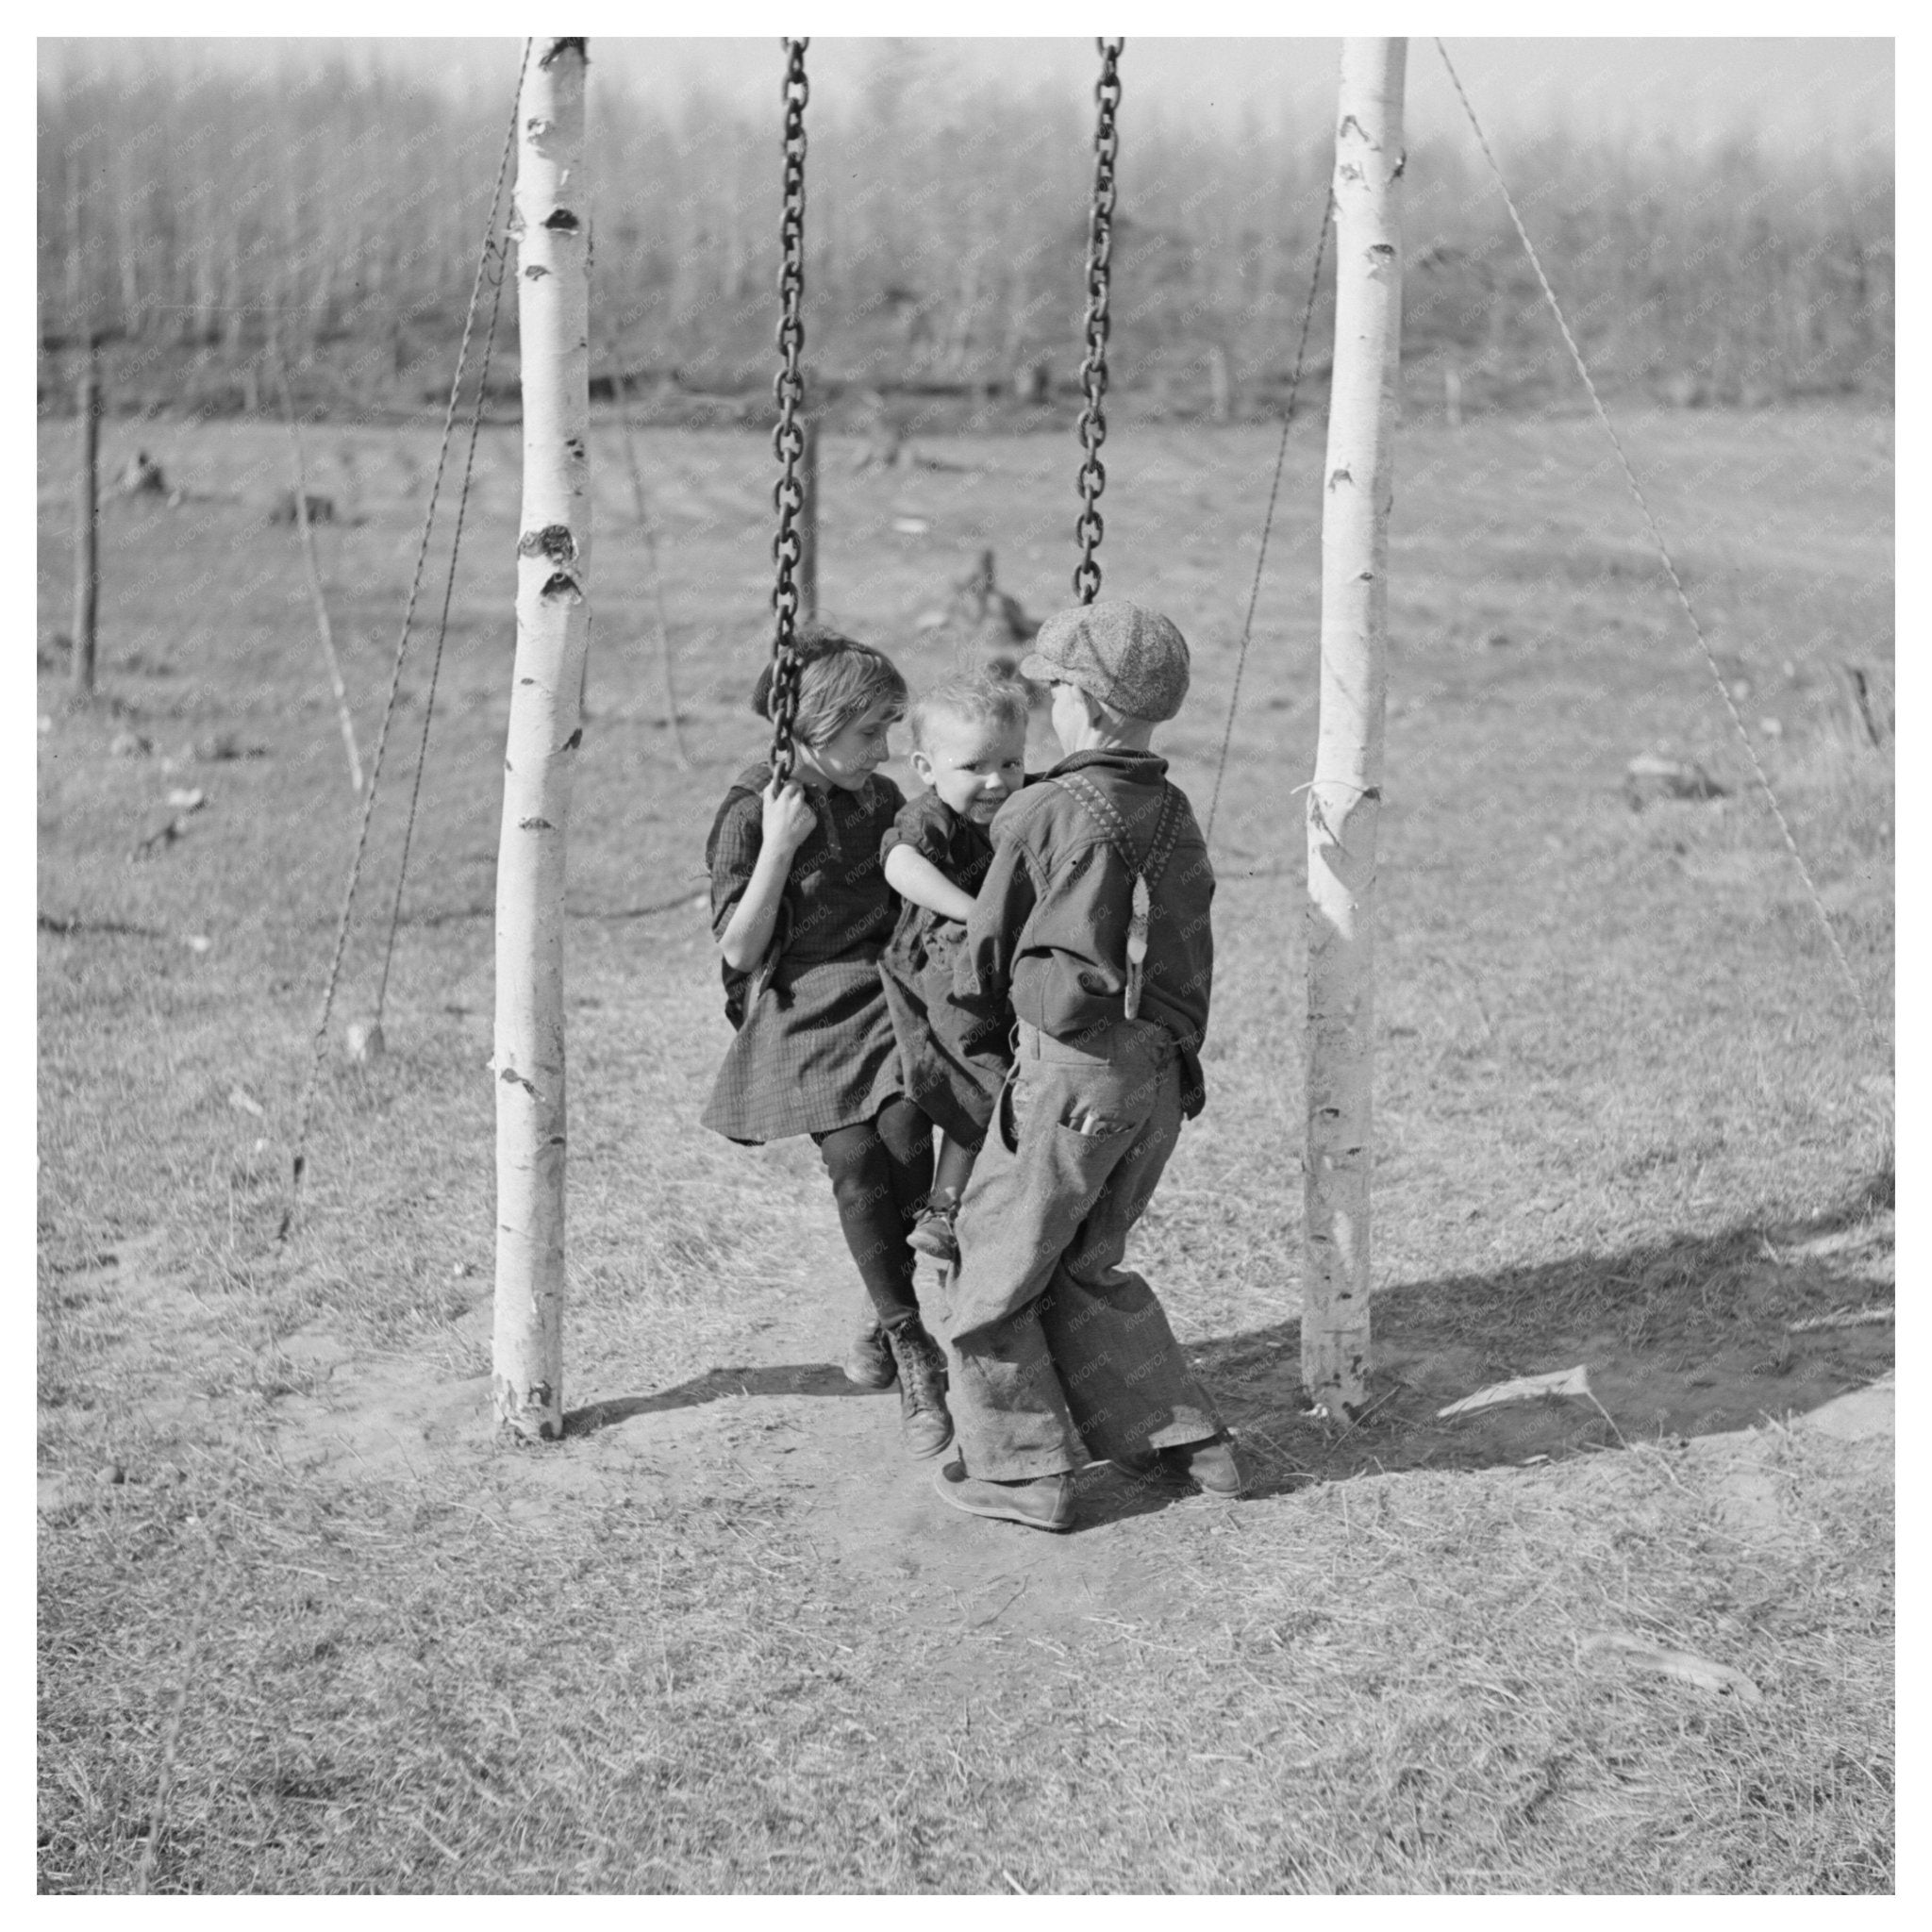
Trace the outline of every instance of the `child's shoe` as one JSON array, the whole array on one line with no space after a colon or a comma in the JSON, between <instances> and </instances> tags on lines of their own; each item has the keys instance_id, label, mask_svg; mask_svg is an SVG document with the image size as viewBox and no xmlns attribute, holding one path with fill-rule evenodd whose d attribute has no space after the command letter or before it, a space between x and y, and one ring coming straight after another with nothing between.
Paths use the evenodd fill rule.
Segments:
<instances>
[{"instance_id":1,"label":"child's shoe","mask_svg":"<svg viewBox=\"0 0 1932 1932\"><path fill-rule=\"evenodd\" d=\"M897 1369L885 1333L874 1321L861 1330L852 1343L842 1367L846 1378L858 1387L870 1391L890 1389L897 1378Z\"/></svg>"},{"instance_id":2,"label":"child's shoe","mask_svg":"<svg viewBox=\"0 0 1932 1932\"><path fill-rule=\"evenodd\" d=\"M1051 1531L1065 1531L1072 1526L1075 1507L1072 1476L1063 1474L1013 1482L973 1478L967 1474L961 1462L952 1461L936 1466L932 1479L935 1490L951 1505L967 1512Z\"/></svg>"},{"instance_id":3,"label":"child's shoe","mask_svg":"<svg viewBox=\"0 0 1932 1932\"><path fill-rule=\"evenodd\" d=\"M1208 1494L1225 1497L1239 1496L1247 1484L1228 1439L1225 1435L1163 1451L1163 1461Z\"/></svg>"},{"instance_id":4,"label":"child's shoe","mask_svg":"<svg viewBox=\"0 0 1932 1932\"><path fill-rule=\"evenodd\" d=\"M896 1365L901 1392L902 1440L908 1454L922 1459L939 1455L953 1440L953 1424L945 1404L946 1374L942 1352L916 1319L887 1332L886 1338Z\"/></svg>"},{"instance_id":5,"label":"child's shoe","mask_svg":"<svg viewBox=\"0 0 1932 1932\"><path fill-rule=\"evenodd\" d=\"M1229 1498L1241 1494L1247 1485L1225 1432L1205 1441L1159 1449L1148 1455L1111 1457L1117 1467L1141 1477L1169 1473L1188 1480L1207 1493Z\"/></svg>"},{"instance_id":6,"label":"child's shoe","mask_svg":"<svg viewBox=\"0 0 1932 1932\"><path fill-rule=\"evenodd\" d=\"M957 1206L949 1205L929 1207L922 1212L908 1238L909 1244L916 1252L957 1269L960 1257L955 1225Z\"/></svg>"}]
</instances>

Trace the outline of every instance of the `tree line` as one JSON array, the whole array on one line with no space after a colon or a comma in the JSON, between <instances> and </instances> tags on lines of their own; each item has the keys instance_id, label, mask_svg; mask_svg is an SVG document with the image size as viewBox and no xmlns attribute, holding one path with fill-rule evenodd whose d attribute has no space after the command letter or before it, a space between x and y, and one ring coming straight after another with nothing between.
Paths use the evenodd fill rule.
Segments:
<instances>
[{"instance_id":1,"label":"tree line","mask_svg":"<svg viewBox=\"0 0 1932 1932\"><path fill-rule=\"evenodd\" d=\"M507 130L508 103L457 96L423 81L332 56L275 75L197 71L182 52L153 42L75 43L38 94L38 292L42 397L61 407L79 346L99 342L113 407L271 408L274 373L286 365L310 408L417 407L446 390ZM937 87L917 48L888 42L855 101L812 105L808 219L808 359L826 399L911 393L1021 411L1071 408L1079 357L1092 129L1079 103L990 86ZM1890 401L1893 350L1893 177L1890 152L1790 158L1747 138L1705 151L1549 135L1501 157L1531 235L1599 381L1684 403L1760 404L1816 394ZM659 416L760 415L768 397L776 316L778 112L761 121L696 92L666 107L607 85L592 103L595 372ZM1317 250L1331 157L1326 127L1272 128L1253 116L1124 126L1111 338L1113 382L1174 413L1240 417L1278 408ZM1478 407L1521 404L1570 385L1569 363L1501 198L1474 144L1431 139L1411 147L1405 177L1405 377ZM1322 377L1333 295L1316 293L1313 376ZM514 327L505 323L495 380L514 389Z\"/></svg>"}]
</instances>

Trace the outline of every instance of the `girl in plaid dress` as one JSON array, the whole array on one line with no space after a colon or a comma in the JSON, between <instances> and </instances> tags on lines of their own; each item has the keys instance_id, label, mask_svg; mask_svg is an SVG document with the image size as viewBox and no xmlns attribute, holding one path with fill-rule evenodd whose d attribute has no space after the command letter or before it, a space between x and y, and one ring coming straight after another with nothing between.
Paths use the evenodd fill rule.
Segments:
<instances>
[{"instance_id":1,"label":"girl in plaid dress","mask_svg":"<svg viewBox=\"0 0 1932 1932\"><path fill-rule=\"evenodd\" d=\"M714 930L720 948L728 1016L737 1026L702 1124L742 1144L809 1133L829 1174L844 1236L872 1302L872 1318L847 1359L846 1374L865 1387L901 1386L903 1436L914 1455L938 1455L952 1438L944 1402L943 1357L921 1324L908 1236L932 1185L931 1128L907 1095L877 961L894 927L899 907L881 867L881 844L905 802L897 786L877 772L888 756L888 726L905 714L905 680L883 654L818 625L807 625L794 640L803 661L792 738L794 777L781 788L767 763L747 767L728 790L706 842ZM772 672L768 665L753 692L753 710L770 717Z\"/></svg>"}]
</instances>

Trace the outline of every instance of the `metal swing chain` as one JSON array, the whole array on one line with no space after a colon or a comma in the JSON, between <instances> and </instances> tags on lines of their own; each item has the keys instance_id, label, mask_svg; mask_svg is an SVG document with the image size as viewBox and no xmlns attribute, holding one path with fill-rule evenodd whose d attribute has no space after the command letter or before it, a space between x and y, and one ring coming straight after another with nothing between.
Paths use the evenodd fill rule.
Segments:
<instances>
[{"instance_id":1,"label":"metal swing chain","mask_svg":"<svg viewBox=\"0 0 1932 1932\"><path fill-rule=\"evenodd\" d=\"M1108 381L1107 346L1109 330L1110 260L1118 142L1116 117L1122 92L1117 64L1125 41L1119 37L1096 40L1103 65L1095 92L1097 105L1094 183L1091 209L1086 275L1088 302L1085 325L1086 353L1079 377L1086 399L1078 427L1084 457L1078 482L1084 508L1075 527L1082 556L1072 581L1082 605L1094 601L1102 584L1097 554L1105 527L1097 506L1107 479L1099 453L1107 434L1104 401Z\"/></svg>"},{"instance_id":2,"label":"metal swing chain","mask_svg":"<svg viewBox=\"0 0 1932 1932\"><path fill-rule=\"evenodd\" d=\"M770 710L774 727L771 764L780 785L790 780L793 759L791 737L797 709L800 662L793 639L801 598L794 575L803 558L803 540L796 524L805 505L799 468L805 446L805 430L798 417L804 401L803 345L804 239L806 133L803 114L809 94L804 60L809 39L786 40L788 58L784 85L782 258L779 280L782 312L776 339L781 360L773 390L779 413L773 442L781 469L773 495L779 521L772 550L777 573L772 600L775 618Z\"/></svg>"}]
</instances>

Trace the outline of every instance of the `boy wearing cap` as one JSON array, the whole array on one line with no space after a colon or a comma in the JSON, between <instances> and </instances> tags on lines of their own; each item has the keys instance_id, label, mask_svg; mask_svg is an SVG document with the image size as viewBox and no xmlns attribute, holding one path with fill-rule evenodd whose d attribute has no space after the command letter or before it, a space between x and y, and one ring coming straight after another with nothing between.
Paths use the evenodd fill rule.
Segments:
<instances>
[{"instance_id":1,"label":"boy wearing cap","mask_svg":"<svg viewBox=\"0 0 1932 1932\"><path fill-rule=\"evenodd\" d=\"M994 854L958 955L955 993L963 1003L1013 1012L1017 1058L958 1219L962 1261L952 1282L946 1339L958 1457L935 1469L934 1486L956 1507L1048 1529L1072 1525L1072 1471L1096 1457L1145 1474L1163 1468L1217 1493L1237 1494L1242 1480L1211 1405L1184 1359L1151 1286L1122 1264L1128 1232L1144 1208L1180 1133L1205 1099L1199 1057L1210 991L1212 869L1190 805L1149 745L1153 727L1178 712L1190 679L1187 643L1170 620L1119 600L1103 600L1049 619L1019 667L1022 675L1051 686L1053 725L1066 757L1002 807L991 827Z\"/></svg>"}]
</instances>

